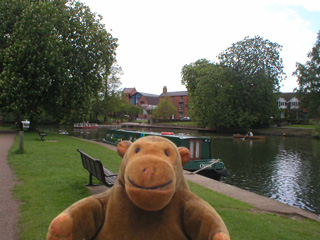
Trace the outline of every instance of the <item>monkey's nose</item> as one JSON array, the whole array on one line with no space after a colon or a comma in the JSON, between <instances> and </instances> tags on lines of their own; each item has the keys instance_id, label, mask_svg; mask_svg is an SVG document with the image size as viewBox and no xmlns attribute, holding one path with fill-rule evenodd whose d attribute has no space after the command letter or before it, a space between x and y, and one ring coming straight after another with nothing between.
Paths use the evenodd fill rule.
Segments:
<instances>
[{"instance_id":1,"label":"monkey's nose","mask_svg":"<svg viewBox=\"0 0 320 240\"><path fill-rule=\"evenodd\" d=\"M143 172L146 178L146 180L150 180L150 179L154 174L156 172L156 168L152 168L148 167L150 168L145 168L144 167Z\"/></svg>"}]
</instances>

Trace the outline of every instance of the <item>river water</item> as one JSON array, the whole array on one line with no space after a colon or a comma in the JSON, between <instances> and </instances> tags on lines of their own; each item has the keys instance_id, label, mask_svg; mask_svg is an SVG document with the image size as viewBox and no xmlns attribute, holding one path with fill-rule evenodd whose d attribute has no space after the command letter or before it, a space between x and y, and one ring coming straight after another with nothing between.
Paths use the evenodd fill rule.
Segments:
<instances>
[{"instance_id":1,"label":"river water","mask_svg":"<svg viewBox=\"0 0 320 240\"><path fill-rule=\"evenodd\" d=\"M231 174L221 181L279 201L320 215L320 141L315 139L296 137L279 137L267 136L265 141L257 140L246 140L234 139L230 137L225 137L213 136L212 152L214 157L221 158Z\"/></svg>"},{"instance_id":2,"label":"river water","mask_svg":"<svg viewBox=\"0 0 320 240\"><path fill-rule=\"evenodd\" d=\"M229 176L221 179L221 181L229 184L267 197L320 215L320 140L311 138L297 137L286 137L266 136L266 140L248 140L234 139L229 135L225 135L209 134L212 140L212 157L222 159L230 174ZM102 140L105 136L106 128L87 130L69 128L65 129L72 135L88 139L98 139ZM209 135L193 131L187 131L186 134L199 135ZM143 129L147 131L156 131L152 129ZM47 130L55 132L54 129ZM174 133L183 132L179 130Z\"/></svg>"}]
</instances>

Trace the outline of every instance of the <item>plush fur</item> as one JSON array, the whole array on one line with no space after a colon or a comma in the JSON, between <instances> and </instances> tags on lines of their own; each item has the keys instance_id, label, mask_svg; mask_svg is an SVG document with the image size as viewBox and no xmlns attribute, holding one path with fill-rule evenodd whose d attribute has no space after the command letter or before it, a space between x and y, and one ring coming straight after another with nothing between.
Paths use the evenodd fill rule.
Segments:
<instances>
[{"instance_id":1,"label":"plush fur","mask_svg":"<svg viewBox=\"0 0 320 240\"><path fill-rule=\"evenodd\" d=\"M47 240L68 240L77 239L113 240L126 239L134 240L155 239L182 240L186 239L209 240L230 240L228 231L223 221L216 211L206 202L191 192L183 175L183 164L189 160L190 156L189 149L182 147L178 148L170 141L162 137L151 136L140 139L133 143L126 141L120 142L117 147L119 155L123 157L118 177L115 185L106 192L83 199L73 204L59 215L51 222L47 236Z\"/></svg>"}]
</instances>

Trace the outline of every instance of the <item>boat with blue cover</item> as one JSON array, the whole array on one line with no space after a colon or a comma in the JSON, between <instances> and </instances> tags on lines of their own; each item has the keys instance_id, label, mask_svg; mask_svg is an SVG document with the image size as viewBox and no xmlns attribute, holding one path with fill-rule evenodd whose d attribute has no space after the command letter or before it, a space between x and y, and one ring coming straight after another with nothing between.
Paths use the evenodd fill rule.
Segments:
<instances>
[{"instance_id":1,"label":"boat with blue cover","mask_svg":"<svg viewBox=\"0 0 320 240\"><path fill-rule=\"evenodd\" d=\"M164 132L160 133L150 132L144 132L128 130L120 129L108 129L105 137L103 141L109 144L116 145L120 142L126 140L133 142L138 139L145 136L161 136L166 138L172 141L178 147L182 146L188 148L190 151L191 156L189 162L184 165L184 169L192 172L193 173L200 173L214 179L219 180L221 176L227 176L228 172L223 162L219 159L213 159L211 155L211 139L208 137L191 136L182 134L174 134L171 132Z\"/></svg>"}]
</instances>

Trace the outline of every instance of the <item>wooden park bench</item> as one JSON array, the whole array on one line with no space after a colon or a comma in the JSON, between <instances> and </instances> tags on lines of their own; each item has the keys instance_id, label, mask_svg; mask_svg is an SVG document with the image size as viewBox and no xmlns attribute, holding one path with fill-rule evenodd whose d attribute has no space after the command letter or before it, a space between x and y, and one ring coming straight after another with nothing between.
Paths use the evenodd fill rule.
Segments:
<instances>
[{"instance_id":1,"label":"wooden park bench","mask_svg":"<svg viewBox=\"0 0 320 240\"><path fill-rule=\"evenodd\" d=\"M44 137L48 135L43 131L40 131L38 128L37 131L41 139L41 141L44 141Z\"/></svg>"},{"instance_id":2,"label":"wooden park bench","mask_svg":"<svg viewBox=\"0 0 320 240\"><path fill-rule=\"evenodd\" d=\"M97 184L93 184L92 181L92 176L96 177L99 181L103 183L105 186L110 187L114 185L118 174L114 174L103 165L100 160L96 159L95 159L81 150L82 149L77 149L77 150L80 154L82 162L83 167L89 172L89 184L86 186L97 186Z\"/></svg>"}]
</instances>

